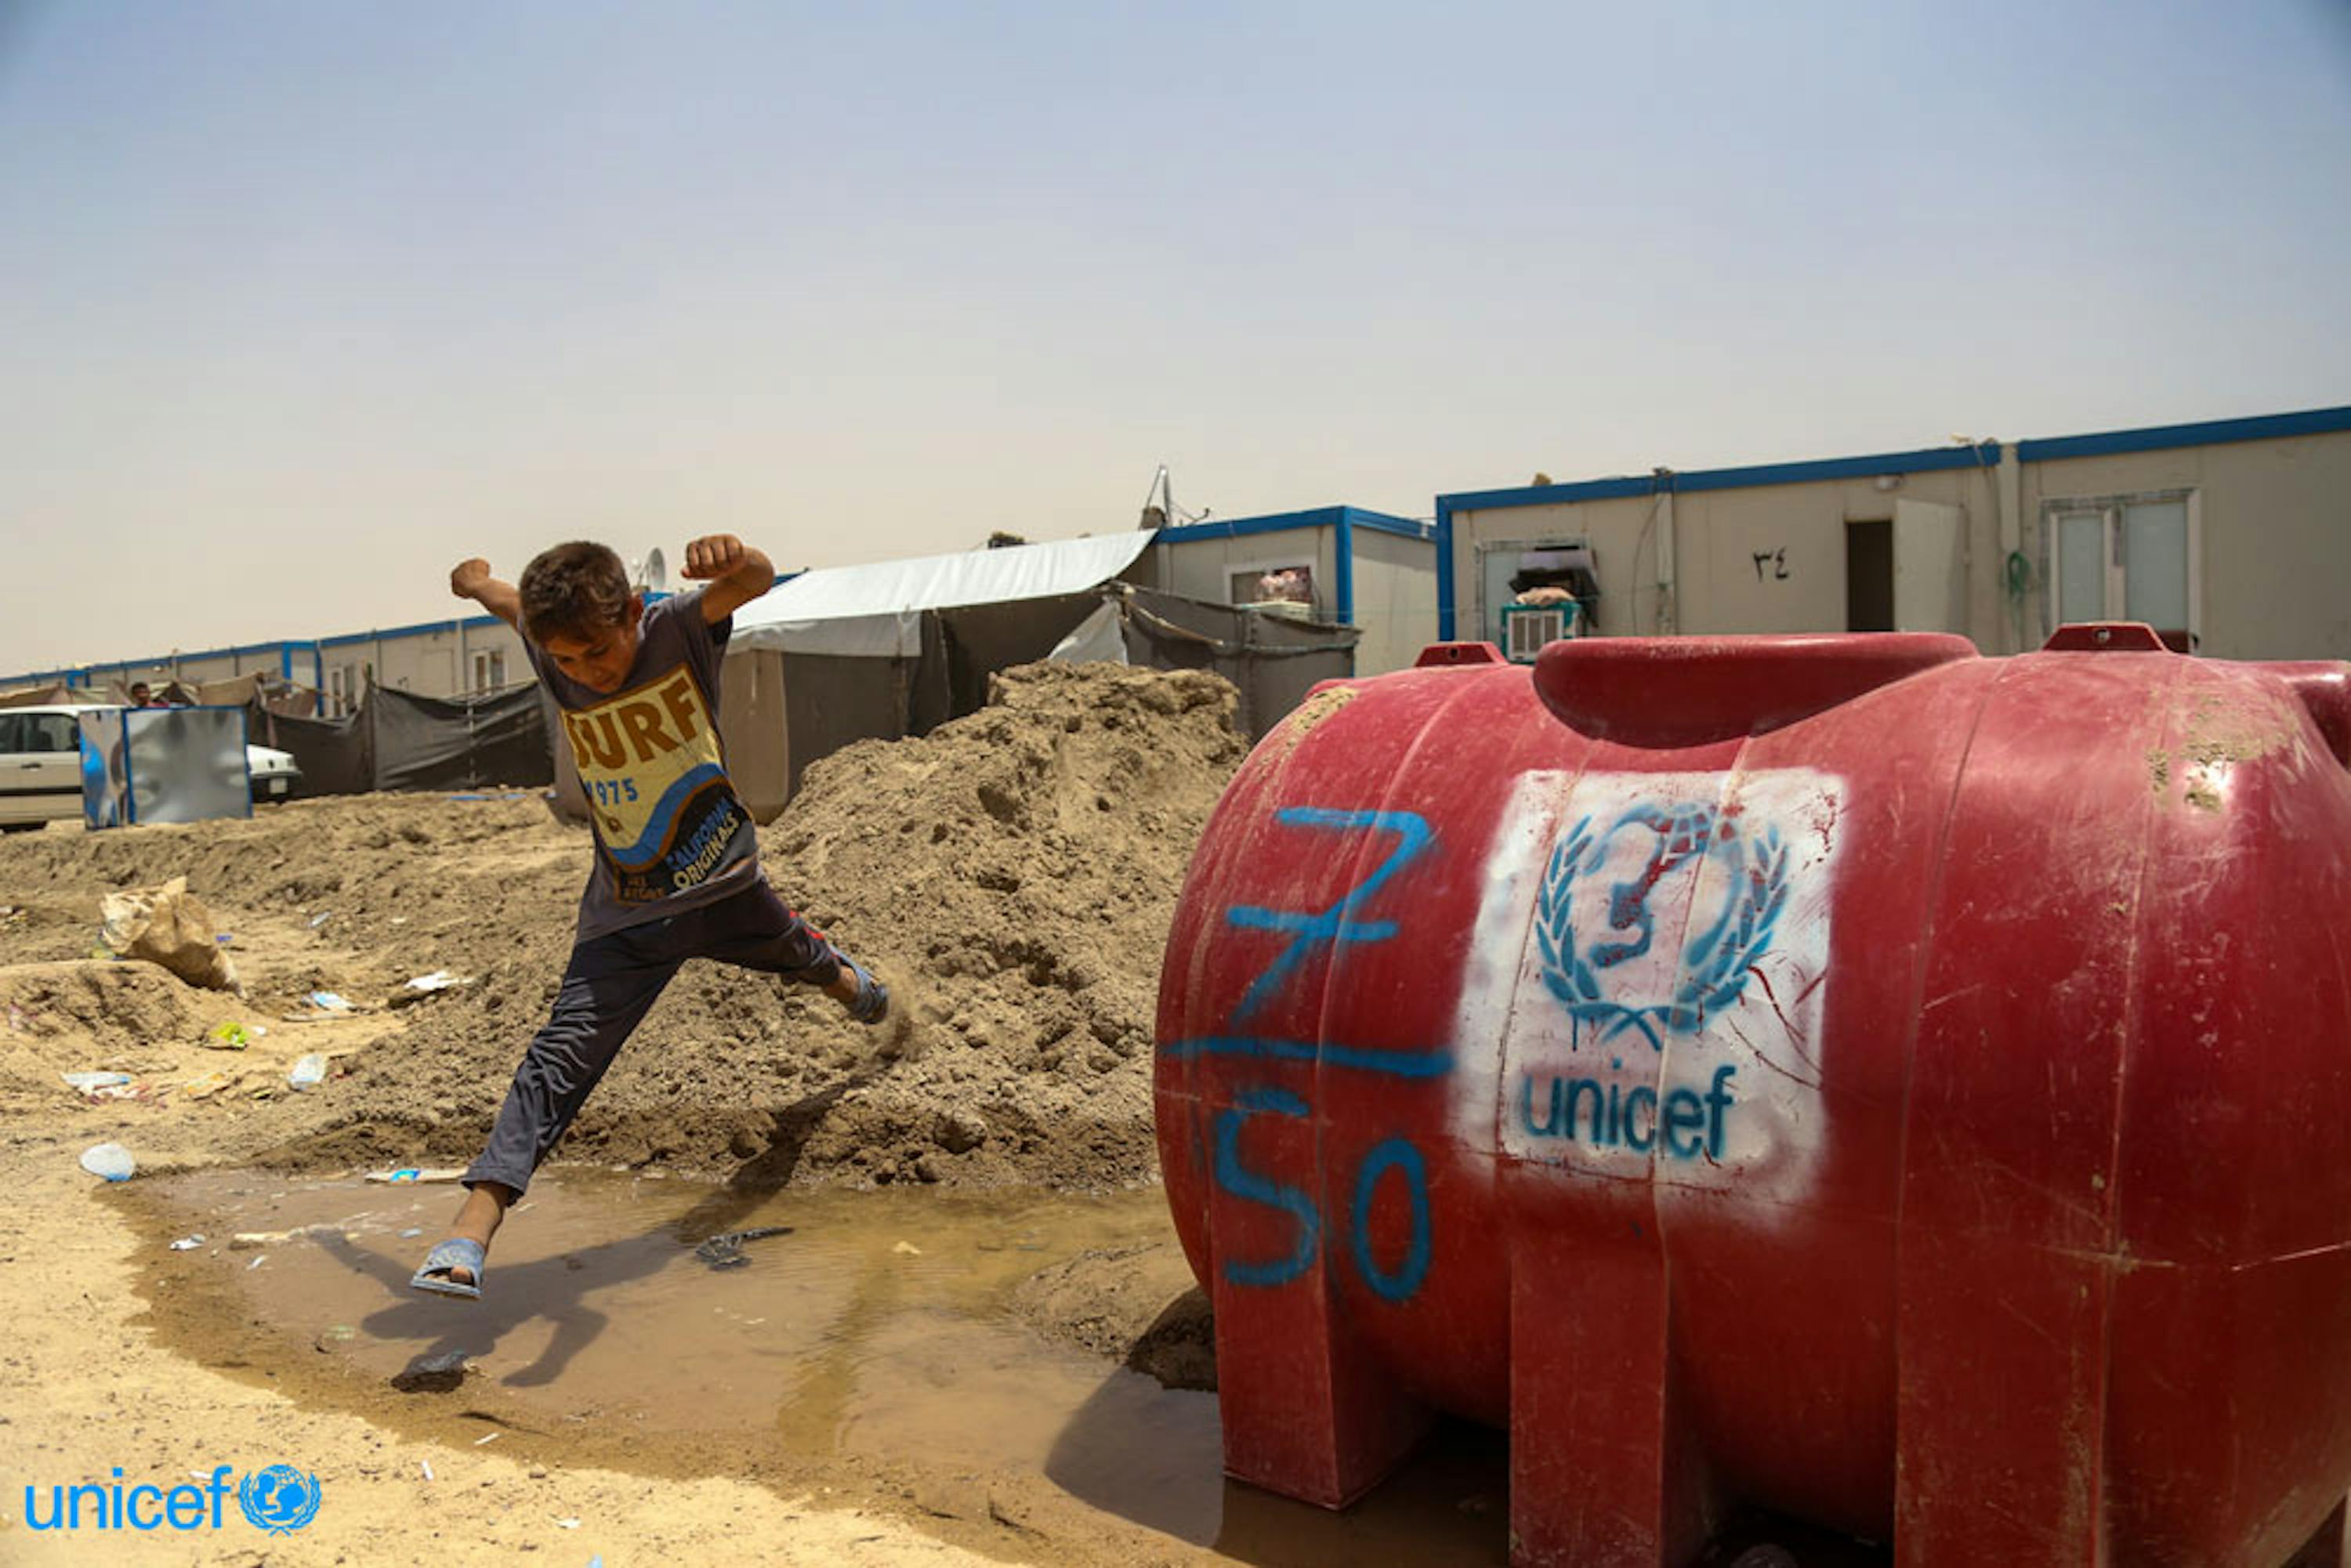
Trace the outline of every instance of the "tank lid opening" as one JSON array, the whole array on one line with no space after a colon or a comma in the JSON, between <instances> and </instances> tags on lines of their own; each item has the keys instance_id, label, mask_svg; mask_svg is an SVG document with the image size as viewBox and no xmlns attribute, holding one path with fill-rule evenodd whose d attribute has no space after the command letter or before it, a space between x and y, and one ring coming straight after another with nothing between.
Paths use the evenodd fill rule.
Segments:
<instances>
[{"instance_id":1,"label":"tank lid opening","mask_svg":"<svg viewBox=\"0 0 2351 1568\"><path fill-rule=\"evenodd\" d=\"M1582 734L1646 749L1680 747L1767 733L1938 665L1980 656L1968 638L1942 633L1826 634L1566 640L1545 647L1535 664L1533 683L1552 715Z\"/></svg>"},{"instance_id":2,"label":"tank lid opening","mask_svg":"<svg viewBox=\"0 0 2351 1568\"><path fill-rule=\"evenodd\" d=\"M1489 665L1505 663L1499 649L1491 642L1475 641L1430 643L1425 646L1416 661L1415 668L1438 667L1452 665Z\"/></svg>"},{"instance_id":3,"label":"tank lid opening","mask_svg":"<svg viewBox=\"0 0 2351 1568\"><path fill-rule=\"evenodd\" d=\"M2134 622L2083 622L2060 625L2043 645L2043 652L2172 652L2150 625Z\"/></svg>"}]
</instances>

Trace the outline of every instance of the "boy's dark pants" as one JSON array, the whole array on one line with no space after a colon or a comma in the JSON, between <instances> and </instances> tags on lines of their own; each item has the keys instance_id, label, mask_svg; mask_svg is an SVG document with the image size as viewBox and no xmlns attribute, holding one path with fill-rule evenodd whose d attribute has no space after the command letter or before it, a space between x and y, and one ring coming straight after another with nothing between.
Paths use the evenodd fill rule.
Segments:
<instances>
[{"instance_id":1,"label":"boy's dark pants","mask_svg":"<svg viewBox=\"0 0 2351 1568\"><path fill-rule=\"evenodd\" d=\"M831 985L840 974L840 958L829 942L798 917L763 881L743 892L674 916L622 930L575 946L549 1018L525 1054L484 1151L462 1178L466 1186L492 1181L519 1193L564 1134L630 1035L686 959L703 957L815 985Z\"/></svg>"}]
</instances>

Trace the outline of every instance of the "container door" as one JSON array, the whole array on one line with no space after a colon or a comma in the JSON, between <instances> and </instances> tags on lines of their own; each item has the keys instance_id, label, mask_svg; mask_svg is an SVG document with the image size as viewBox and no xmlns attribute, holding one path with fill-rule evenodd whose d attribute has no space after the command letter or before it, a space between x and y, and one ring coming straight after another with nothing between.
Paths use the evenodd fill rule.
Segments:
<instances>
[{"instance_id":1,"label":"container door","mask_svg":"<svg viewBox=\"0 0 2351 1568\"><path fill-rule=\"evenodd\" d=\"M1906 500L1896 501L1893 529L1895 631L1968 633L1966 579L1960 557L1965 515L1960 507Z\"/></svg>"}]
</instances>

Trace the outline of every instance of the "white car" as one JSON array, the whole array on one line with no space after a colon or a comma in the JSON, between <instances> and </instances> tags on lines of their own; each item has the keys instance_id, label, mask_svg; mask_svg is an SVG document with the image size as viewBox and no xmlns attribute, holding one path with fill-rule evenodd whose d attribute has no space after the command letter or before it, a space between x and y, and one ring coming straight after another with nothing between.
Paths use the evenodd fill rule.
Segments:
<instances>
[{"instance_id":1,"label":"white car","mask_svg":"<svg viewBox=\"0 0 2351 1568\"><path fill-rule=\"evenodd\" d=\"M35 830L52 821L78 818L83 815L83 789L78 732L78 716L85 712L112 711L114 705L57 705L0 709L0 831ZM256 802L288 799L298 789L301 774L290 753L250 744L246 748L251 792Z\"/></svg>"}]
</instances>

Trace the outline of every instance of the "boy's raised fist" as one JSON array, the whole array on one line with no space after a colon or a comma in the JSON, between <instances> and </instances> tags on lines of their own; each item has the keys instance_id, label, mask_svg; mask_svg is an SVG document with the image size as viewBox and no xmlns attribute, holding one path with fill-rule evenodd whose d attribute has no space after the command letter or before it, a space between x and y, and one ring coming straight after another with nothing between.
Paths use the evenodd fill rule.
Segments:
<instances>
[{"instance_id":1,"label":"boy's raised fist","mask_svg":"<svg viewBox=\"0 0 2351 1568\"><path fill-rule=\"evenodd\" d=\"M746 558L746 549L739 538L730 534L716 534L690 541L686 547L683 573L687 579L705 580L723 577L743 564Z\"/></svg>"}]
</instances>

